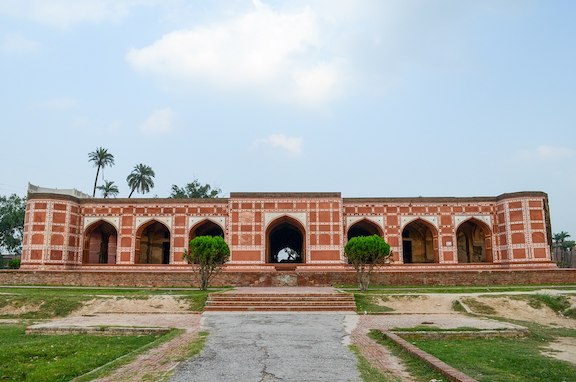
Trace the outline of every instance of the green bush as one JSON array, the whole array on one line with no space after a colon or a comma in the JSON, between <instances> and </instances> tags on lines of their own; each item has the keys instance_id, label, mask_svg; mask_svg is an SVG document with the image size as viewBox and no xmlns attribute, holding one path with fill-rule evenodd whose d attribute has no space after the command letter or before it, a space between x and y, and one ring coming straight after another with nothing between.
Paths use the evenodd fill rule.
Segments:
<instances>
[{"instance_id":1,"label":"green bush","mask_svg":"<svg viewBox=\"0 0 576 382\"><path fill-rule=\"evenodd\" d=\"M21 260L19 259L13 259L8 262L8 268L11 269L18 269L20 268Z\"/></svg>"},{"instance_id":2,"label":"green bush","mask_svg":"<svg viewBox=\"0 0 576 382\"><path fill-rule=\"evenodd\" d=\"M210 280L220 269L223 264L229 260L230 254L229 247L222 237L218 236L199 236L190 241L189 251L185 252L184 257L187 262L191 264L196 264L200 279L200 290L207 290Z\"/></svg>"},{"instance_id":3,"label":"green bush","mask_svg":"<svg viewBox=\"0 0 576 382\"><path fill-rule=\"evenodd\" d=\"M383 238L377 235L361 236L355 237L349 240L344 249L345 255L356 270L359 287L362 291L366 291L368 287L370 279L370 275L375 265L383 265L387 258L391 255L390 246Z\"/></svg>"}]
</instances>

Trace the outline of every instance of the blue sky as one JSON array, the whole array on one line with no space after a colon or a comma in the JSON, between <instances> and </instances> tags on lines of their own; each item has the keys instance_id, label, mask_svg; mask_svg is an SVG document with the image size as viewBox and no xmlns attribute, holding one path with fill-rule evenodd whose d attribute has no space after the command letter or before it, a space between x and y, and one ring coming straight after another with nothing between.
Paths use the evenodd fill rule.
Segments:
<instances>
[{"instance_id":1,"label":"blue sky","mask_svg":"<svg viewBox=\"0 0 576 382\"><path fill-rule=\"evenodd\" d=\"M340 191L345 197L384 196L492 196L514 191L537 190L549 193L554 233L565 230L576 236L576 4L569 0L428 1L424 0L197 1L173 0L0 0L0 127L2 131L0 194L25 194L27 182L47 187L76 188L90 194L95 173L86 155L97 147L106 147L116 158L116 166L104 170L104 178L117 182L122 197L129 194L126 177L137 163L149 164L156 172L155 187L149 195L168 196L172 184L183 185L195 179L221 187L225 195L232 191Z\"/></svg>"}]
</instances>

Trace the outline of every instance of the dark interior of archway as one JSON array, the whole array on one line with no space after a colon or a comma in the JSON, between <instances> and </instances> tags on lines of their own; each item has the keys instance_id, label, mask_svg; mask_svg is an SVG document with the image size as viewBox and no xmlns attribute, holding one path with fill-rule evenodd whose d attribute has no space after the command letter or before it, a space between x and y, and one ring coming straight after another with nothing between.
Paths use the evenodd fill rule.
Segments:
<instances>
[{"instance_id":1,"label":"dark interior of archway","mask_svg":"<svg viewBox=\"0 0 576 382\"><path fill-rule=\"evenodd\" d=\"M206 221L194 229L190 236L191 239L198 236L219 236L224 237L224 233L222 228L217 224L211 221Z\"/></svg>"},{"instance_id":2,"label":"dark interior of archway","mask_svg":"<svg viewBox=\"0 0 576 382\"><path fill-rule=\"evenodd\" d=\"M435 262L433 239L432 233L429 227L424 223L420 221L414 221L406 226L402 232L403 242L403 263L422 263Z\"/></svg>"},{"instance_id":3,"label":"dark interior of archway","mask_svg":"<svg viewBox=\"0 0 576 382\"><path fill-rule=\"evenodd\" d=\"M154 222L143 230L140 241L140 263L145 264L169 264L170 256L170 233L167 227L158 222Z\"/></svg>"},{"instance_id":4,"label":"dark interior of archway","mask_svg":"<svg viewBox=\"0 0 576 382\"><path fill-rule=\"evenodd\" d=\"M109 262L109 256L109 248L111 237L114 241L117 236L117 230L109 223L105 222L101 222L87 234L88 246L88 251L93 253L88 254L87 262L90 262L90 259L95 257L94 250L98 250L97 256L97 263L105 264ZM93 240L97 244L91 245ZM115 257L115 253L113 253L113 257Z\"/></svg>"},{"instance_id":5,"label":"dark interior of archway","mask_svg":"<svg viewBox=\"0 0 576 382\"><path fill-rule=\"evenodd\" d=\"M462 263L483 262L487 262L485 232L479 225L472 221L467 221L460 225L457 231L457 248L458 262Z\"/></svg>"},{"instance_id":6,"label":"dark interior of archway","mask_svg":"<svg viewBox=\"0 0 576 382\"><path fill-rule=\"evenodd\" d=\"M365 220L363 220L357 223L356 223L349 228L347 236L348 240L354 237L363 236L380 235L378 228L373 224Z\"/></svg>"},{"instance_id":7,"label":"dark interior of archway","mask_svg":"<svg viewBox=\"0 0 576 382\"><path fill-rule=\"evenodd\" d=\"M289 222L283 222L272 229L269 234L269 261L272 263L303 263L303 236L299 229Z\"/></svg>"}]
</instances>

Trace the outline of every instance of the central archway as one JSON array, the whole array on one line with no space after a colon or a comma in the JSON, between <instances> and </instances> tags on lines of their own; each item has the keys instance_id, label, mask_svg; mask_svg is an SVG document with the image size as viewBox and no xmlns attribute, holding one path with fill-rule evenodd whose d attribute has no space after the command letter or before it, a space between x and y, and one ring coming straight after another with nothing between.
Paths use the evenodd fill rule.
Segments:
<instances>
[{"instance_id":1,"label":"central archway","mask_svg":"<svg viewBox=\"0 0 576 382\"><path fill-rule=\"evenodd\" d=\"M292 218L285 216L271 223L266 232L267 244L267 258L269 263L303 263L305 258L305 230L299 222Z\"/></svg>"}]
</instances>

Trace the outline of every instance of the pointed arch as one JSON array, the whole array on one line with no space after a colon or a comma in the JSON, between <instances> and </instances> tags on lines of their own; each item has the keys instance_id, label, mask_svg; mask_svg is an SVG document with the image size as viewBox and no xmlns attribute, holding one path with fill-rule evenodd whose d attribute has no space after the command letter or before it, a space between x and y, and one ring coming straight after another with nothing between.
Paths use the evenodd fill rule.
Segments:
<instances>
[{"instance_id":1,"label":"pointed arch","mask_svg":"<svg viewBox=\"0 0 576 382\"><path fill-rule=\"evenodd\" d=\"M370 220L364 218L352 224L348 229L347 234L347 241L354 237L361 236L370 236L375 234L383 238L383 232L380 226Z\"/></svg>"},{"instance_id":2,"label":"pointed arch","mask_svg":"<svg viewBox=\"0 0 576 382\"><path fill-rule=\"evenodd\" d=\"M170 241L171 237L170 230L165 224L156 220L152 219L141 225L136 232L135 249L135 253L134 264L170 264L170 252L171 254Z\"/></svg>"},{"instance_id":3,"label":"pointed arch","mask_svg":"<svg viewBox=\"0 0 576 382\"><path fill-rule=\"evenodd\" d=\"M305 229L299 221L289 216L285 215L270 222L266 229L266 257L268 262L273 263L304 263L306 256L306 233Z\"/></svg>"},{"instance_id":4,"label":"pointed arch","mask_svg":"<svg viewBox=\"0 0 576 382\"><path fill-rule=\"evenodd\" d=\"M402 257L404 263L439 263L438 231L435 226L426 220L420 218L416 218L404 225L402 232Z\"/></svg>"},{"instance_id":5,"label":"pointed arch","mask_svg":"<svg viewBox=\"0 0 576 382\"><path fill-rule=\"evenodd\" d=\"M214 221L210 219L205 219L193 225L189 232L189 238L188 242L194 238L198 236L220 236L224 238L225 234L224 233L224 229L221 225Z\"/></svg>"},{"instance_id":6,"label":"pointed arch","mask_svg":"<svg viewBox=\"0 0 576 382\"><path fill-rule=\"evenodd\" d=\"M94 222L87 227L84 232L84 243L82 259L82 264L115 264L116 262L118 239L118 235L116 227L108 221L101 219Z\"/></svg>"},{"instance_id":7,"label":"pointed arch","mask_svg":"<svg viewBox=\"0 0 576 382\"><path fill-rule=\"evenodd\" d=\"M457 258L459 263L493 262L492 241L492 232L489 226L484 222L478 219L472 217L461 222L456 228Z\"/></svg>"}]
</instances>

